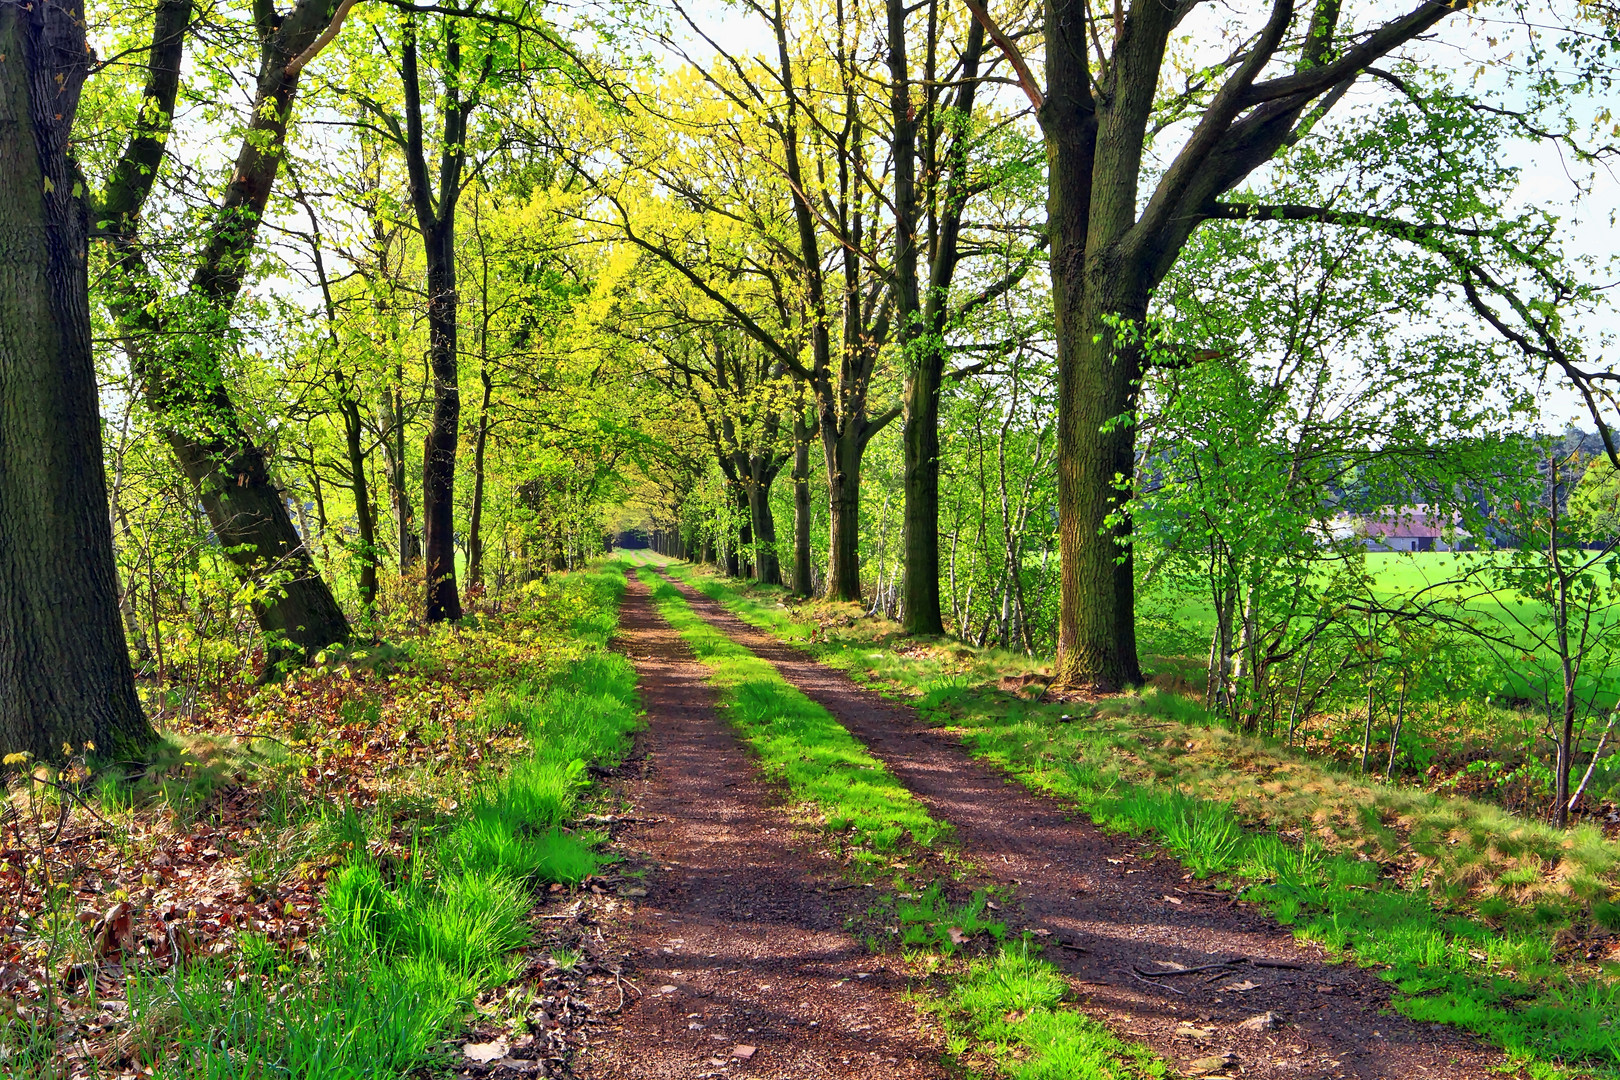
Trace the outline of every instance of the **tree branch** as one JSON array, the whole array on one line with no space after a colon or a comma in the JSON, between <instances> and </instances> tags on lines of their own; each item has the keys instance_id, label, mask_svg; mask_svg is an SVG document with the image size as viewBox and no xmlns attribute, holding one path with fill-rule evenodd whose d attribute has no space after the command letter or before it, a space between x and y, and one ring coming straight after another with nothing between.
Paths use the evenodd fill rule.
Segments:
<instances>
[{"instance_id":1,"label":"tree branch","mask_svg":"<svg viewBox=\"0 0 1620 1080\"><path fill-rule=\"evenodd\" d=\"M1039 110L1045 104L1045 98L1036 81L1023 54L1016 44L995 21L979 0L962 0L969 10L1008 59L1018 76L1018 82L1035 109Z\"/></svg>"}]
</instances>

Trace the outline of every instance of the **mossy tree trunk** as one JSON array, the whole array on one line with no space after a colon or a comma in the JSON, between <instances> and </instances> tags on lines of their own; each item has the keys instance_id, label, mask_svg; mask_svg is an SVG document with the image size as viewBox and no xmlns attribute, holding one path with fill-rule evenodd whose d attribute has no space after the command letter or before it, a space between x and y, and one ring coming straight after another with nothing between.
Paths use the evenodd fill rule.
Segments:
<instances>
[{"instance_id":1,"label":"mossy tree trunk","mask_svg":"<svg viewBox=\"0 0 1620 1080\"><path fill-rule=\"evenodd\" d=\"M1150 194L1143 196L1145 154L1169 38L1192 6L1138 0L1109 9L1075 0L1049 0L1045 11L1046 89L1039 89L1021 51L978 0L965 0L977 20L1009 60L1043 127L1048 159L1048 223L1059 384L1058 457L1059 532L1062 566L1055 686L1112 690L1141 680L1136 650L1129 504L1134 478L1135 432L1132 413L1147 361L1142 344L1150 299L1201 222L1218 218L1271 218L1282 208L1221 202L1222 196L1320 122L1373 64L1466 6L1453 0L1429 0L1337 44L1344 0L1318 0L1306 11L1290 0L1275 0L1243 51L1218 72L1198 115L1186 118L1188 134L1171 159L1157 164ZM1328 209L1290 207L1286 216L1296 220L1336 221Z\"/></svg>"},{"instance_id":2,"label":"mossy tree trunk","mask_svg":"<svg viewBox=\"0 0 1620 1080\"><path fill-rule=\"evenodd\" d=\"M191 5L185 0L163 0L158 5L144 97L148 103L109 179L96 215L111 246L113 270L109 304L146 401L157 416L162 435L195 488L223 550L242 578L267 583L253 607L274 659L306 657L351 635L348 622L293 524L264 452L247 432L225 386L224 359L232 308L242 288L259 226L285 151L286 132L303 62L333 19L335 0L305 0L278 21L266 4L255 12L261 48L255 103L229 182L216 209L188 288L176 298L166 297L148 262L136 227L162 161L176 96Z\"/></svg>"}]
</instances>

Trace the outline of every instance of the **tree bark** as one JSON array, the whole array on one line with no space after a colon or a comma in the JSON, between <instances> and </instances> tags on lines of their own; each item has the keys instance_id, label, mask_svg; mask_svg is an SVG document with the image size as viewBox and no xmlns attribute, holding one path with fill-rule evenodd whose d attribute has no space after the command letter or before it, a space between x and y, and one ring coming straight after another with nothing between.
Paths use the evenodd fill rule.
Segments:
<instances>
[{"instance_id":1,"label":"tree bark","mask_svg":"<svg viewBox=\"0 0 1620 1080\"><path fill-rule=\"evenodd\" d=\"M492 391L492 381L486 366L480 373L483 389L474 454L474 485L468 535L468 556L467 579L469 587L481 586L483 578L482 566L483 556L482 523L485 482L485 463Z\"/></svg>"},{"instance_id":2,"label":"tree bark","mask_svg":"<svg viewBox=\"0 0 1620 1080\"><path fill-rule=\"evenodd\" d=\"M451 235L438 237L429 243L428 274L428 315L433 393L432 417L424 445L423 476L423 553L427 582L427 617L429 621L458 620L462 614L456 578L454 535L454 483L459 430L460 404L456 348L456 314L453 230L445 230Z\"/></svg>"},{"instance_id":3,"label":"tree bark","mask_svg":"<svg viewBox=\"0 0 1620 1080\"><path fill-rule=\"evenodd\" d=\"M395 385L383 393L383 443L385 471L394 518L400 574L406 574L421 556L420 540L416 531L413 505L407 485L407 466L405 456L405 425L402 390L403 373L396 367Z\"/></svg>"},{"instance_id":4,"label":"tree bark","mask_svg":"<svg viewBox=\"0 0 1620 1080\"><path fill-rule=\"evenodd\" d=\"M424 554L427 583L426 617L429 621L460 620L462 611L456 577L454 535L454 487L460 413L457 334L458 300L455 259L455 218L465 160L467 117L473 105L461 99L461 47L454 23L447 27L444 62L445 94L436 196L428 179L424 137L415 17L408 19L401 54L401 69L406 119L405 155L411 196L425 251L430 365L433 381L433 412L423 451Z\"/></svg>"},{"instance_id":5,"label":"tree bark","mask_svg":"<svg viewBox=\"0 0 1620 1080\"><path fill-rule=\"evenodd\" d=\"M797 596L810 597L813 593L813 581L811 540L812 508L809 478L810 474L809 443L812 433L804 419L802 407L796 407L794 414L794 435L795 445L792 476L794 488L794 560L792 576L792 590Z\"/></svg>"},{"instance_id":6,"label":"tree bark","mask_svg":"<svg viewBox=\"0 0 1620 1080\"><path fill-rule=\"evenodd\" d=\"M738 577L752 577L755 564L754 538L749 490L745 472L740 470L741 479L733 486L733 494L737 515L737 547L740 563Z\"/></svg>"},{"instance_id":7,"label":"tree bark","mask_svg":"<svg viewBox=\"0 0 1620 1080\"><path fill-rule=\"evenodd\" d=\"M864 446L856 431L838 432L824 415L821 419L824 452L828 460L830 527L827 596L835 600L860 603L862 599L859 553L860 500L860 467ZM858 428L859 419L849 426Z\"/></svg>"},{"instance_id":8,"label":"tree bark","mask_svg":"<svg viewBox=\"0 0 1620 1080\"><path fill-rule=\"evenodd\" d=\"M363 609L369 612L374 604L378 585L376 524L369 488L364 447L364 432L359 403L345 391L340 402L345 429L346 447L351 478L351 488L355 502L361 562L358 590Z\"/></svg>"},{"instance_id":9,"label":"tree bark","mask_svg":"<svg viewBox=\"0 0 1620 1080\"><path fill-rule=\"evenodd\" d=\"M782 585L780 565L776 547L777 539L773 512L770 503L770 491L775 470L756 469L756 478L748 485L748 505L752 529L755 556L756 578L762 585Z\"/></svg>"},{"instance_id":10,"label":"tree bark","mask_svg":"<svg viewBox=\"0 0 1620 1080\"><path fill-rule=\"evenodd\" d=\"M917 112L911 97L905 28L906 0L886 0L887 40L890 83L894 241L892 296L896 314L895 334L904 373L903 481L904 493L904 628L909 634L942 635L938 585L938 402L944 355L923 323L918 275Z\"/></svg>"},{"instance_id":11,"label":"tree bark","mask_svg":"<svg viewBox=\"0 0 1620 1080\"><path fill-rule=\"evenodd\" d=\"M1118 303L1110 313L1098 301L1098 288L1086 289L1080 311L1063 313L1081 328L1067 339L1059 332L1059 531L1062 550L1059 646L1055 678L1064 685L1088 685L1109 691L1142 682L1136 647L1134 612L1134 572L1130 517L1127 510L1134 467L1134 423L1130 422L1140 371L1135 350L1116 341L1113 323L1104 316L1124 312L1138 319L1145 318L1145 304Z\"/></svg>"},{"instance_id":12,"label":"tree bark","mask_svg":"<svg viewBox=\"0 0 1620 1080\"><path fill-rule=\"evenodd\" d=\"M0 583L0 752L30 752L39 760L58 760L91 744L104 755L135 756L154 738L137 697L120 615L91 337L88 291L88 218L78 166L69 158L71 130L89 59L82 4L69 0L0 0L0 174L0 354Z\"/></svg>"}]
</instances>

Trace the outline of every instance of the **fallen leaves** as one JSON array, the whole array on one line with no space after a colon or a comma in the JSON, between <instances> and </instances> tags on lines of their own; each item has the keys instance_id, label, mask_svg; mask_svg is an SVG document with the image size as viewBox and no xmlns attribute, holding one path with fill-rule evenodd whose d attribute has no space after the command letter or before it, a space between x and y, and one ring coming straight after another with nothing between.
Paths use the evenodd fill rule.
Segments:
<instances>
[{"instance_id":1,"label":"fallen leaves","mask_svg":"<svg viewBox=\"0 0 1620 1080\"><path fill-rule=\"evenodd\" d=\"M1265 1032L1275 1030L1282 1025L1283 1019L1277 1012L1267 1011L1249 1018L1237 1025L1239 1029L1254 1032Z\"/></svg>"},{"instance_id":2,"label":"fallen leaves","mask_svg":"<svg viewBox=\"0 0 1620 1080\"><path fill-rule=\"evenodd\" d=\"M463 1054L470 1061L477 1063L489 1063L506 1057L510 1048L505 1039L498 1039L492 1042L480 1043L468 1043L463 1046Z\"/></svg>"},{"instance_id":3,"label":"fallen leaves","mask_svg":"<svg viewBox=\"0 0 1620 1080\"><path fill-rule=\"evenodd\" d=\"M167 738L144 772L114 790L121 801L62 799L20 783L0 805L0 1021L17 1013L30 1023L57 991L56 1013L67 1076L85 1062L100 1063L80 1073L101 1071L133 1054L123 996L130 977L159 975L195 957L217 957L234 966L243 942L254 940L258 955L301 977L317 931L326 876L350 857L357 842L331 823L372 812L383 798L411 807L369 834L369 855L395 870L409 865L415 835L454 811L474 774L529 747L521 722L491 727L484 716L483 690L525 670L561 663L575 646L552 628L570 625L571 611L547 611L543 602L503 623L493 617L477 631L424 640L410 663L309 669L275 685L234 683L205 690L179 710L158 710L154 718ZM83 931L61 936L62 917L76 919ZM62 783L85 784L89 772L64 772Z\"/></svg>"},{"instance_id":4,"label":"fallen leaves","mask_svg":"<svg viewBox=\"0 0 1620 1080\"><path fill-rule=\"evenodd\" d=\"M1220 1072L1237 1063L1237 1056L1229 1051L1221 1054L1202 1057L1189 1062L1183 1067L1188 1076L1209 1076L1215 1073Z\"/></svg>"},{"instance_id":5,"label":"fallen leaves","mask_svg":"<svg viewBox=\"0 0 1620 1080\"><path fill-rule=\"evenodd\" d=\"M93 953L97 959L117 959L134 952L135 944L133 928L133 909L128 902L119 902L111 907L100 919L95 921L92 929Z\"/></svg>"}]
</instances>

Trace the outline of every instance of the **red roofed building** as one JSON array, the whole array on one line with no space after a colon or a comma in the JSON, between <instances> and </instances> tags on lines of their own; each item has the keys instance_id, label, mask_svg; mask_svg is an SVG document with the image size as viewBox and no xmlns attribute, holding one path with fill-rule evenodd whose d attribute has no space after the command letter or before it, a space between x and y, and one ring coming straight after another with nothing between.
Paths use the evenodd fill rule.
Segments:
<instances>
[{"instance_id":1,"label":"red roofed building","mask_svg":"<svg viewBox=\"0 0 1620 1080\"><path fill-rule=\"evenodd\" d=\"M1422 504L1389 510L1379 515L1362 518L1357 524L1355 534L1363 538L1368 551L1456 551L1470 535L1459 526L1457 514L1443 515Z\"/></svg>"}]
</instances>

